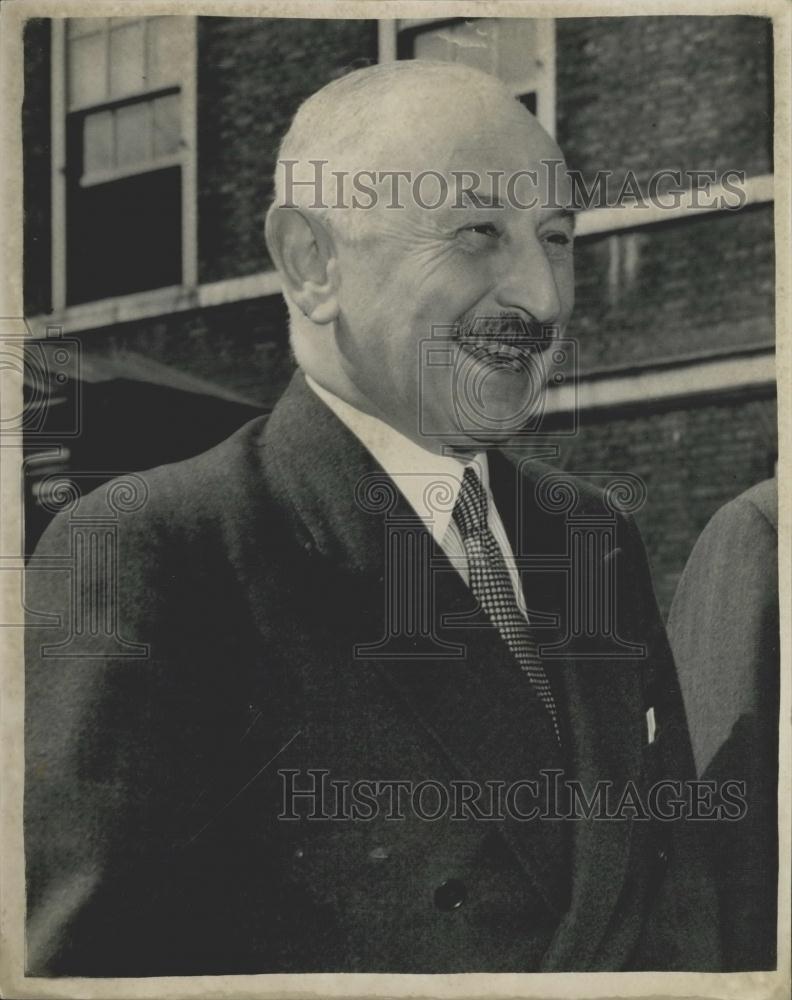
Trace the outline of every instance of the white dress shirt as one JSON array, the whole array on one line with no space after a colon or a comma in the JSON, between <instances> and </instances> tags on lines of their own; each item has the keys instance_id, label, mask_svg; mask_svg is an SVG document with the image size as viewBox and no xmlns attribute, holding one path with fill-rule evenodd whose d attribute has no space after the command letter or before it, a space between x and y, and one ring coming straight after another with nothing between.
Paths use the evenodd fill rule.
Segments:
<instances>
[{"instance_id":1,"label":"white dress shirt","mask_svg":"<svg viewBox=\"0 0 792 1000\"><path fill-rule=\"evenodd\" d=\"M487 454L482 451L466 462L452 456L437 454L423 448L384 422L355 408L316 383L310 376L306 375L308 385L365 447L394 482L467 585L469 577L467 557L461 535L452 515L466 467L473 466L488 496L488 525L502 552L519 609L528 618L519 574L507 535L490 490Z\"/></svg>"}]
</instances>

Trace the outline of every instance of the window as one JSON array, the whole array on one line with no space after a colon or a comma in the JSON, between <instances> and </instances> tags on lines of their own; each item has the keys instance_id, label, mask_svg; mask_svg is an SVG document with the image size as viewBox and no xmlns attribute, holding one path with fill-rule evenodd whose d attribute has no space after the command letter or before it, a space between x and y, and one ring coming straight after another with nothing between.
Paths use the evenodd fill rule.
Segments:
<instances>
[{"instance_id":1,"label":"window","mask_svg":"<svg viewBox=\"0 0 792 1000\"><path fill-rule=\"evenodd\" d=\"M397 51L399 58L420 58L463 63L481 69L502 79L527 108L535 114L551 135L555 130L555 33L553 20L536 18L497 18L457 19L443 21L403 20L398 22Z\"/></svg>"},{"instance_id":2,"label":"window","mask_svg":"<svg viewBox=\"0 0 792 1000\"><path fill-rule=\"evenodd\" d=\"M61 59L54 61L54 70L61 69L59 100L53 104L60 136L61 178L56 167L54 204L63 210L54 214L54 225L66 231L57 243L63 259L54 261L62 285L59 305L70 305L185 283L189 277L184 262L190 239L185 231L187 194L192 195L194 163L194 122L189 121L194 108L194 17L157 16L138 18L66 18L54 36Z\"/></svg>"}]
</instances>

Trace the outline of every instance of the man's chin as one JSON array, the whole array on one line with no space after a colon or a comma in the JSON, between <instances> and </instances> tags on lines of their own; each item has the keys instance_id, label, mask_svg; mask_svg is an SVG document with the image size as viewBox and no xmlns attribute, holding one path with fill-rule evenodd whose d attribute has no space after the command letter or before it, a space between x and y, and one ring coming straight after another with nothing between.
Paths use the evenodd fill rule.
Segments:
<instances>
[{"instance_id":1,"label":"man's chin","mask_svg":"<svg viewBox=\"0 0 792 1000\"><path fill-rule=\"evenodd\" d=\"M496 410L491 409L472 413L469 407L460 407L442 423L446 430L437 434L437 438L446 446L461 452L475 452L494 447L505 446L522 431L530 421L533 411L515 401L513 409L500 407Z\"/></svg>"},{"instance_id":2,"label":"man's chin","mask_svg":"<svg viewBox=\"0 0 792 1000\"><path fill-rule=\"evenodd\" d=\"M478 386L471 387L471 391L455 400L454 412L455 422L458 431L476 441L498 444L509 440L540 416L544 406L546 389L543 381L531 377L524 372L510 372L502 369L488 373Z\"/></svg>"}]
</instances>

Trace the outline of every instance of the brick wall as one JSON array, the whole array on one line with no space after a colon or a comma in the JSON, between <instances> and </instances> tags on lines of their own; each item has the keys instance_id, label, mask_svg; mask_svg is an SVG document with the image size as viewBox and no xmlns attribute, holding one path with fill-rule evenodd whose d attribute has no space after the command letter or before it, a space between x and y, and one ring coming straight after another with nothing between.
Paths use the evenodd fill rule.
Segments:
<instances>
[{"instance_id":1,"label":"brick wall","mask_svg":"<svg viewBox=\"0 0 792 1000\"><path fill-rule=\"evenodd\" d=\"M753 176L771 171L772 76L771 23L768 18L746 17L661 16L557 19L557 135L571 165L592 176L599 169L613 169L620 178L631 168L642 181L661 168L744 170Z\"/></svg>"},{"instance_id":2,"label":"brick wall","mask_svg":"<svg viewBox=\"0 0 792 1000\"><path fill-rule=\"evenodd\" d=\"M267 270L270 266L264 241L264 215L272 193L271 181L278 145L300 103L321 86L351 68L377 62L377 26L374 20L314 20L200 17L199 22L198 136L199 220L199 281L206 282Z\"/></svg>"},{"instance_id":3,"label":"brick wall","mask_svg":"<svg viewBox=\"0 0 792 1000\"><path fill-rule=\"evenodd\" d=\"M88 331L80 336L82 354L89 362L93 358L133 351L173 367L177 370L215 384L219 391L229 391L265 408L271 407L283 391L293 370L293 364L288 345L288 328L285 304L279 295L180 313Z\"/></svg>"},{"instance_id":4,"label":"brick wall","mask_svg":"<svg viewBox=\"0 0 792 1000\"><path fill-rule=\"evenodd\" d=\"M625 17L557 20L557 136L570 166L583 172L590 187L597 170L613 170L612 193L617 193L627 171L632 169L644 189L652 173L661 169L743 171L750 177L772 171L772 58L770 21L759 17ZM599 368L773 341L774 274L772 206L761 209L724 214L579 241L577 256L577 307L570 334L580 340L584 367Z\"/></svg>"},{"instance_id":5,"label":"brick wall","mask_svg":"<svg viewBox=\"0 0 792 1000\"><path fill-rule=\"evenodd\" d=\"M656 591L663 615L667 614L680 573L701 530L719 507L770 474L777 447L775 399L726 397L702 400L699 404L652 409L651 405L628 413L606 412L582 416L580 433L562 448L561 466L581 475L588 471L627 472L641 477L647 486L647 503L636 516L648 551Z\"/></svg>"},{"instance_id":6,"label":"brick wall","mask_svg":"<svg viewBox=\"0 0 792 1000\"><path fill-rule=\"evenodd\" d=\"M658 224L619 234L578 240L576 248L576 308L568 333L578 340L582 368L587 369L639 364L656 359L716 352L744 345L772 344L774 337L774 284L773 205L765 205L740 211L705 215L682 221Z\"/></svg>"}]
</instances>

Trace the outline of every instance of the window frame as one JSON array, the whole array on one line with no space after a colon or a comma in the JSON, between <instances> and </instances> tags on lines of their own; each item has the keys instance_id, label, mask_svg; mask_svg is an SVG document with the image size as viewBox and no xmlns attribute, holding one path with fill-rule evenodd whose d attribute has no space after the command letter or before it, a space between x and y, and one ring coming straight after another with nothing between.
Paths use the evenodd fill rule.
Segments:
<instances>
[{"instance_id":1,"label":"window frame","mask_svg":"<svg viewBox=\"0 0 792 1000\"><path fill-rule=\"evenodd\" d=\"M162 155L150 159L128 164L122 167L115 166L104 169L85 170L79 179L78 184L82 188L147 173L170 166L181 165L183 161L183 151L181 147L179 152ZM72 109L66 113L70 116L79 116L84 122L95 113L108 112L112 113L125 108L141 105L147 107L149 115L153 113L153 105L159 99L175 95L181 96L181 86L169 85L146 92L143 96L139 95L128 96L86 108Z\"/></svg>"},{"instance_id":2,"label":"window frame","mask_svg":"<svg viewBox=\"0 0 792 1000\"><path fill-rule=\"evenodd\" d=\"M530 91L535 91L539 94L537 119L553 138L556 131L556 41L555 18L528 18L537 22L537 45L543 64L541 73L530 75L523 81L507 83L516 98ZM414 36L422 31L463 20L489 20L486 16L464 17L421 18L381 20L379 24L379 62L397 61L401 39L408 33ZM493 20L502 21L502 17L494 17Z\"/></svg>"},{"instance_id":3,"label":"window frame","mask_svg":"<svg viewBox=\"0 0 792 1000\"><path fill-rule=\"evenodd\" d=\"M51 47L51 132L52 146L51 169L52 217L52 310L56 315L67 316L73 312L81 313L94 302L129 305L136 302L144 303L153 297L157 299L195 289L197 282L197 15L178 15L183 18L188 36L189 52L179 90L181 107L182 141L181 152L172 159L181 166L181 284L148 289L121 296L104 297L72 305L67 305L66 214L67 186L67 116L71 113L68 97L67 17L52 18ZM107 181L161 169L162 161L130 170L108 172ZM131 100L146 100L150 92L146 92ZM161 88L152 88L151 95L155 96ZM88 184L99 182L90 177Z\"/></svg>"}]
</instances>

